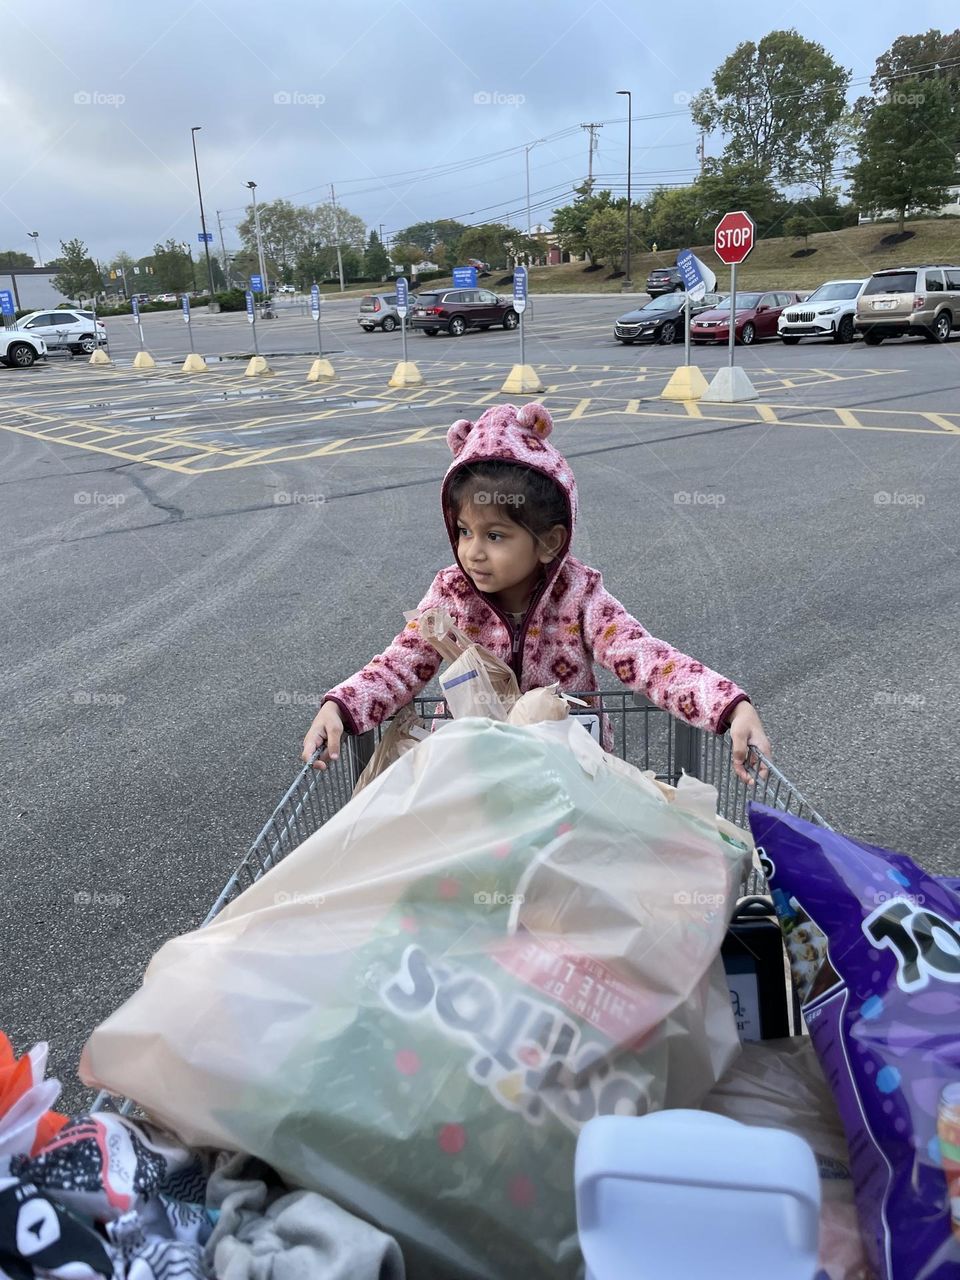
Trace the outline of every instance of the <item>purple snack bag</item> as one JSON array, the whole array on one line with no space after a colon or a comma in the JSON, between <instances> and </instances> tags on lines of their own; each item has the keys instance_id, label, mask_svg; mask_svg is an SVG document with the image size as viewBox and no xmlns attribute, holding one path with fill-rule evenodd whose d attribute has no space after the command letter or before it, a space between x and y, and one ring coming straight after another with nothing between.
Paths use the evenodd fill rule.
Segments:
<instances>
[{"instance_id":1,"label":"purple snack bag","mask_svg":"<svg viewBox=\"0 0 960 1280\"><path fill-rule=\"evenodd\" d=\"M865 1249L881 1280L957 1280L960 1275L960 1218L952 1226L948 1180L957 1194L960 1166L955 1165L955 1109L948 1104L960 1084L960 896L951 886L924 872L908 857L860 842L754 802L749 809L750 825L774 901L807 1026L844 1122Z\"/></svg>"}]
</instances>

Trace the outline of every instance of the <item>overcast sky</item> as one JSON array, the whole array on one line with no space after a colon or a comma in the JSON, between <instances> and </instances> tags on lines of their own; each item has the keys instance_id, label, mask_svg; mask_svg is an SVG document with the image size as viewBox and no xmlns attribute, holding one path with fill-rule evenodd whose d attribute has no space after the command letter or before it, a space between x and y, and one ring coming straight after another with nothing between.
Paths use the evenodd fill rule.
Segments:
<instances>
[{"instance_id":1,"label":"overcast sky","mask_svg":"<svg viewBox=\"0 0 960 1280\"><path fill-rule=\"evenodd\" d=\"M820 43L857 78L869 78L877 56L900 34L955 27L957 14L941 0L808 0L804 3L624 0L282 0L99 0L84 6L0 0L0 113L3 161L0 167L0 249L31 250L28 231L38 230L44 259L57 254L59 240L80 237L101 260L122 249L140 257L170 235L196 244L200 227L189 129L196 125L208 229L216 230L216 210L222 210L228 250L237 243L234 226L243 213L246 179L256 180L261 200L284 196L303 203L325 200L334 181L340 202L388 235L417 220L447 216L470 222L498 219L525 225L525 144L548 138L529 151L532 221L549 221L549 211L587 171L588 137L579 124L602 120L594 171L612 184L624 182L626 160L625 88L633 90L634 178L638 197L652 184L693 180L698 140L685 105L737 43L787 26Z\"/></svg>"}]
</instances>

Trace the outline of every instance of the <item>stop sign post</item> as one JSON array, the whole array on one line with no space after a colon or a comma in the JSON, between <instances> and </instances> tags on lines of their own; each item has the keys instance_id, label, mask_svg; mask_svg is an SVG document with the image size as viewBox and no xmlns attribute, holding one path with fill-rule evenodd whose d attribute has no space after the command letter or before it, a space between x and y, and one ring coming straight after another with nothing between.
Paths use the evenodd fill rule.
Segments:
<instances>
[{"instance_id":1,"label":"stop sign post","mask_svg":"<svg viewBox=\"0 0 960 1280\"><path fill-rule=\"evenodd\" d=\"M755 235L755 225L749 214L742 210L728 212L722 217L715 230L715 251L720 260L731 268L731 280L728 364L733 368L734 360L736 317L736 285L737 265L745 259L754 247Z\"/></svg>"}]
</instances>

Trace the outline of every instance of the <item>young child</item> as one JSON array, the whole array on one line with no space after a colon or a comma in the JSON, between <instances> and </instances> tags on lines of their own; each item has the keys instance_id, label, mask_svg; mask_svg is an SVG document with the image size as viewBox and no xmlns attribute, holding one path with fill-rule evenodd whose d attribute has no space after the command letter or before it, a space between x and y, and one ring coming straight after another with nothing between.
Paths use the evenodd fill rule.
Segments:
<instances>
[{"instance_id":1,"label":"young child","mask_svg":"<svg viewBox=\"0 0 960 1280\"><path fill-rule=\"evenodd\" d=\"M439 572L418 609L442 605L469 637L512 666L522 691L558 682L564 691L593 689L595 660L623 683L689 724L720 734L730 729L736 773L750 783L746 765L751 746L769 755L770 743L747 695L736 684L651 635L604 587L600 573L569 555L577 514L577 489L570 466L548 439L553 422L543 406L533 402L521 408L508 404L489 407L475 423L457 420L446 434L454 459L443 480L440 502L457 563ZM328 692L303 742L305 761L325 742L320 768L338 757L342 733L361 733L387 719L419 693L437 672L442 659L420 635L415 620L361 670Z\"/></svg>"}]
</instances>

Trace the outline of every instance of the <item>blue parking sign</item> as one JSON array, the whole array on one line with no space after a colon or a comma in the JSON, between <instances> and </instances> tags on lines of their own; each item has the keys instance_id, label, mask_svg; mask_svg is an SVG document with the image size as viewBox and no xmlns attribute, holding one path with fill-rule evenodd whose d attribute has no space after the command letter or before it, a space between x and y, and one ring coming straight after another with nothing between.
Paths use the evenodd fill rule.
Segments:
<instances>
[{"instance_id":1,"label":"blue parking sign","mask_svg":"<svg viewBox=\"0 0 960 1280\"><path fill-rule=\"evenodd\" d=\"M247 290L245 294L246 309L248 322L255 323L255 312L253 291Z\"/></svg>"},{"instance_id":2,"label":"blue parking sign","mask_svg":"<svg viewBox=\"0 0 960 1280\"><path fill-rule=\"evenodd\" d=\"M262 275L256 274L250 277L250 291L253 292L263 293L264 291Z\"/></svg>"},{"instance_id":3,"label":"blue parking sign","mask_svg":"<svg viewBox=\"0 0 960 1280\"><path fill-rule=\"evenodd\" d=\"M408 283L406 277L399 277L396 281L396 294L397 298L396 309L401 318L405 318L407 314L409 297L408 288Z\"/></svg>"},{"instance_id":4,"label":"blue parking sign","mask_svg":"<svg viewBox=\"0 0 960 1280\"><path fill-rule=\"evenodd\" d=\"M139 320L139 300L136 295L132 295L130 300L132 313L133 317L137 320Z\"/></svg>"},{"instance_id":5,"label":"blue parking sign","mask_svg":"<svg viewBox=\"0 0 960 1280\"><path fill-rule=\"evenodd\" d=\"M190 302L188 294L184 294L181 302L184 321L189 323L190 319Z\"/></svg>"},{"instance_id":6,"label":"blue parking sign","mask_svg":"<svg viewBox=\"0 0 960 1280\"><path fill-rule=\"evenodd\" d=\"M452 277L454 287L477 287L477 269L472 266L460 266L453 268Z\"/></svg>"},{"instance_id":7,"label":"blue parking sign","mask_svg":"<svg viewBox=\"0 0 960 1280\"><path fill-rule=\"evenodd\" d=\"M527 294L528 278L526 268L521 265L516 268L513 274L513 297L515 310L520 314L525 310L527 303Z\"/></svg>"},{"instance_id":8,"label":"blue parking sign","mask_svg":"<svg viewBox=\"0 0 960 1280\"><path fill-rule=\"evenodd\" d=\"M15 313L15 304L13 294L11 290L0 290L0 313L4 316L13 316Z\"/></svg>"},{"instance_id":9,"label":"blue parking sign","mask_svg":"<svg viewBox=\"0 0 960 1280\"><path fill-rule=\"evenodd\" d=\"M310 295L310 305L311 315L314 320L319 320L321 311L321 298L319 285L315 283L311 286Z\"/></svg>"},{"instance_id":10,"label":"blue parking sign","mask_svg":"<svg viewBox=\"0 0 960 1280\"><path fill-rule=\"evenodd\" d=\"M695 300L701 299L706 292L706 284L701 273L697 259L690 249L680 250L677 256L676 263L677 268L683 277L685 288L689 296Z\"/></svg>"}]
</instances>

